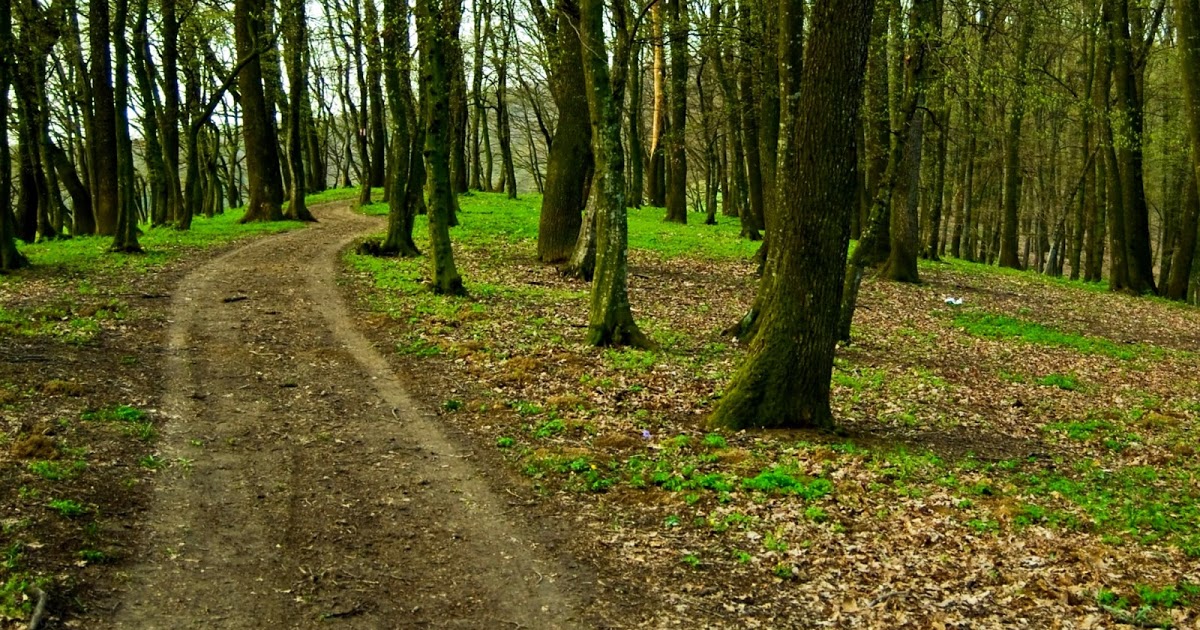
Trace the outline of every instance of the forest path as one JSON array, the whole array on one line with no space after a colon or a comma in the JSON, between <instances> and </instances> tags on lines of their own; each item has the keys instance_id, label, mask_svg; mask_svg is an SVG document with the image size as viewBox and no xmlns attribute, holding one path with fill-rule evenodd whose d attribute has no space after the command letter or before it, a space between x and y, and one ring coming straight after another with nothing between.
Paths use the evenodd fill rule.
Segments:
<instances>
[{"instance_id":1,"label":"forest path","mask_svg":"<svg viewBox=\"0 0 1200 630\"><path fill-rule=\"evenodd\" d=\"M124 593L109 622L112 628L506 628L566 628L586 625L577 616L586 578L568 575L563 566L513 514L508 502L491 490L465 450L449 438L432 416L413 404L385 360L355 328L335 283L339 253L353 238L382 226L379 220L353 214L344 204L313 208L321 223L239 248L190 273L174 293L169 336L161 452L165 464L138 557L122 587Z\"/></svg>"}]
</instances>

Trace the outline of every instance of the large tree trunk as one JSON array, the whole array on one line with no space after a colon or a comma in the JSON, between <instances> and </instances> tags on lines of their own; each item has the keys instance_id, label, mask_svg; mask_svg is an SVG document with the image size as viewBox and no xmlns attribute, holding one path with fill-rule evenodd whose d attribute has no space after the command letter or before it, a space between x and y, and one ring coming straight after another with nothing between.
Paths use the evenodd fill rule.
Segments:
<instances>
[{"instance_id":1,"label":"large tree trunk","mask_svg":"<svg viewBox=\"0 0 1200 630\"><path fill-rule=\"evenodd\" d=\"M242 129L245 148L249 198L243 222L283 220L282 206L283 198L282 180L274 122L269 116L263 81L263 64L256 51L265 45L263 20L265 0L235 0L235 40L239 59L252 58L238 75L243 117Z\"/></svg>"},{"instance_id":2,"label":"large tree trunk","mask_svg":"<svg viewBox=\"0 0 1200 630\"><path fill-rule=\"evenodd\" d=\"M118 180L119 203L116 230L110 252L139 252L143 250L138 241L138 214L135 199L135 170L128 116L129 106L129 47L125 36L128 19L129 0L115 0L115 10L113 24L113 38L115 46L115 119L117 132Z\"/></svg>"},{"instance_id":3,"label":"large tree trunk","mask_svg":"<svg viewBox=\"0 0 1200 630\"><path fill-rule=\"evenodd\" d=\"M770 223L768 266L772 271L760 282L758 328L745 362L734 376L709 423L720 427L831 427L834 421L829 397L850 223L857 188L855 137L861 131L858 118L874 0L817 0L812 9L811 28L798 99L788 102L779 172L791 174L779 180L776 193L776 219ZM781 2L781 37L787 36L795 5ZM793 57L783 62L799 65L800 60Z\"/></svg>"},{"instance_id":4,"label":"large tree trunk","mask_svg":"<svg viewBox=\"0 0 1200 630\"><path fill-rule=\"evenodd\" d=\"M935 16L935 0L914 0L909 20L909 39L905 75L909 93L906 98L913 104L913 111L902 131L906 136L901 172L893 197L893 207L891 215L889 257L881 272L884 277L894 281L915 283L919 281L917 262L919 251L919 224L918 213L920 197L921 170L924 144L925 106L930 70L933 64L932 47L940 29L940 16Z\"/></svg>"},{"instance_id":5,"label":"large tree trunk","mask_svg":"<svg viewBox=\"0 0 1200 630\"><path fill-rule=\"evenodd\" d=\"M538 257L542 263L555 264L569 260L577 242L587 201L585 196L589 177L592 170L591 128L578 29L578 8L574 1L566 0L559 3L556 17L551 17L553 32L544 33L552 27L549 22L542 30L550 45L550 89L560 116L550 146L538 232Z\"/></svg>"},{"instance_id":6,"label":"large tree trunk","mask_svg":"<svg viewBox=\"0 0 1200 630\"><path fill-rule=\"evenodd\" d=\"M384 74L390 108L392 147L388 184L391 188L389 199L388 231L381 246L381 254L413 257L421 255L413 240L413 225L416 212L414 198L419 198L421 191L414 195L410 194L411 171L421 162L419 145L413 143L410 125L413 115L413 105L410 84L409 30L407 0L384 0L383 46Z\"/></svg>"},{"instance_id":7,"label":"large tree trunk","mask_svg":"<svg viewBox=\"0 0 1200 630\"><path fill-rule=\"evenodd\" d=\"M451 138L450 89L450 40L458 36L457 13L448 6L459 0L418 0L416 7L418 39L420 48L422 103L425 131L424 157L431 179L430 203L428 208L432 270L432 290L437 294L462 295L466 292L455 265L449 231L454 199L450 169Z\"/></svg>"},{"instance_id":8,"label":"large tree trunk","mask_svg":"<svg viewBox=\"0 0 1200 630\"><path fill-rule=\"evenodd\" d=\"M999 266L1020 269L1022 265L1018 255L1019 225L1019 216L1021 189L1020 149L1022 128L1025 112L1025 90L1027 82L1028 58L1034 24L1032 15L1033 3L1029 0L1024 0L1018 12L1020 25L1016 53L1016 84L1009 112L1008 127L1004 144L1004 188L1002 226Z\"/></svg>"},{"instance_id":9,"label":"large tree trunk","mask_svg":"<svg viewBox=\"0 0 1200 630\"><path fill-rule=\"evenodd\" d=\"M1179 61L1182 77L1185 117L1187 121L1191 151L1189 176L1183 208L1183 216L1180 227L1180 239L1172 265L1172 272L1167 283L1166 297L1176 300L1187 300L1190 276L1193 265L1197 243L1197 227L1200 204L1197 193L1197 185L1200 180L1200 0L1174 0L1176 26L1178 30Z\"/></svg>"},{"instance_id":10,"label":"large tree trunk","mask_svg":"<svg viewBox=\"0 0 1200 630\"><path fill-rule=\"evenodd\" d=\"M116 233L119 208L119 189L116 116L110 49L109 2L89 2L89 28L91 52L90 65L94 106L94 129L89 130L89 140L93 145L94 161L91 165L95 179L94 212L98 234L112 236Z\"/></svg>"},{"instance_id":11,"label":"large tree trunk","mask_svg":"<svg viewBox=\"0 0 1200 630\"><path fill-rule=\"evenodd\" d=\"M13 215L11 211L12 177L11 153L8 149L8 127L7 123L10 105L9 98L10 72L13 56L13 41L11 7L11 2L0 2L0 147L6 147L0 153L0 272L10 271L23 267L27 264L27 260L16 248Z\"/></svg>"},{"instance_id":12,"label":"large tree trunk","mask_svg":"<svg viewBox=\"0 0 1200 630\"><path fill-rule=\"evenodd\" d=\"M291 177L290 199L285 216L292 220L315 221L305 202L307 178L303 160L304 147L303 132L303 103L307 101L307 74L304 59L308 44L305 0L288 0L284 12L282 28L286 44L285 56L290 93L288 101L289 113L287 158ZM372 4L372 0L367 0L368 4Z\"/></svg>"},{"instance_id":13,"label":"large tree trunk","mask_svg":"<svg viewBox=\"0 0 1200 630\"><path fill-rule=\"evenodd\" d=\"M666 221L687 224L687 150L686 143L688 63L688 18L686 0L665 0L670 21L670 44L671 56L670 79L670 130L666 137L667 162L668 168L666 204Z\"/></svg>"},{"instance_id":14,"label":"large tree trunk","mask_svg":"<svg viewBox=\"0 0 1200 630\"><path fill-rule=\"evenodd\" d=\"M610 72L604 32L603 0L580 0L580 33L593 137L593 151L596 168L591 194L596 214L597 259L591 294L588 343L598 346L620 345L649 346L649 341L635 323L630 307L627 288L627 211L625 202L624 155L620 132L621 107L614 95L614 87Z\"/></svg>"}]
</instances>

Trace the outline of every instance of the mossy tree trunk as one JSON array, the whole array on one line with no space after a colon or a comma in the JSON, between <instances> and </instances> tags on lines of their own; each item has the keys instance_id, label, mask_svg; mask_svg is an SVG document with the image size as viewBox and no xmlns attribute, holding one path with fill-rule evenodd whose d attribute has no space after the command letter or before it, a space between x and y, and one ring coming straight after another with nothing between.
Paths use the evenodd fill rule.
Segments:
<instances>
[{"instance_id":1,"label":"mossy tree trunk","mask_svg":"<svg viewBox=\"0 0 1200 630\"><path fill-rule=\"evenodd\" d=\"M430 200L428 209L432 267L432 290L438 294L464 295L466 291L455 265L449 231L454 199L450 169L451 138L450 91L450 40L458 35L458 13L448 6L458 0L418 0L416 7L417 28L421 62L421 80L423 121L425 128L424 157L430 177Z\"/></svg>"},{"instance_id":2,"label":"mossy tree trunk","mask_svg":"<svg viewBox=\"0 0 1200 630\"><path fill-rule=\"evenodd\" d=\"M14 270L25 266L29 263L16 247L13 215L10 211L12 194L12 175L11 152L3 149L0 153L0 272ZM11 2L0 2L0 121L7 121L10 112L9 89L11 78L11 66L14 55L14 45L12 29ZM0 147L8 147L8 124L0 124Z\"/></svg>"},{"instance_id":3,"label":"mossy tree trunk","mask_svg":"<svg viewBox=\"0 0 1200 630\"><path fill-rule=\"evenodd\" d=\"M573 0L559 0L550 12L538 2L532 3L543 38L547 41L549 57L549 87L559 114L549 152L538 231L538 257L542 263L555 264L569 260L576 246L582 225L582 215L587 204L586 192L589 175L592 169L591 127L578 29L579 8Z\"/></svg>"},{"instance_id":4,"label":"mossy tree trunk","mask_svg":"<svg viewBox=\"0 0 1200 630\"><path fill-rule=\"evenodd\" d=\"M934 63L932 49L939 35L941 16L935 14L935 0L914 0L910 9L908 35L908 49L905 59L905 81L908 92L906 97L913 107L901 131L906 137L903 144L904 150L899 177L893 197L890 228L890 247L889 256L881 272L882 276L893 281L914 283L919 282L917 263L919 251L919 209L926 114L925 108L931 69Z\"/></svg>"},{"instance_id":5,"label":"mossy tree trunk","mask_svg":"<svg viewBox=\"0 0 1200 630\"><path fill-rule=\"evenodd\" d=\"M238 76L243 122L242 128L246 154L246 166L249 194L247 209L241 222L274 221L283 220L282 205L283 197L282 178L274 122L269 116L263 80L263 65L259 56L265 35L264 17L266 12L264 0L236 0L234 16L236 48L240 59L250 59Z\"/></svg>"},{"instance_id":6,"label":"mossy tree trunk","mask_svg":"<svg viewBox=\"0 0 1200 630\"><path fill-rule=\"evenodd\" d=\"M856 196L856 135L862 132L858 118L874 0L817 0L811 11L811 24L798 98L788 101L779 171L792 175L780 178L776 192L777 221L772 221L768 267L770 273L760 285L759 331L750 344L749 355L732 380L709 423L713 426L737 429L747 427L832 427L833 421L829 397L846 252L848 247L850 222ZM794 5L781 3L781 37L787 37ZM783 63L800 64L794 56Z\"/></svg>"},{"instance_id":7,"label":"mossy tree trunk","mask_svg":"<svg viewBox=\"0 0 1200 630\"><path fill-rule=\"evenodd\" d=\"M1200 0L1174 0L1176 26L1178 33L1178 49L1184 99L1184 112L1188 127L1188 135L1191 151L1179 243L1171 266L1172 272L1167 282L1166 296L1175 300L1186 300L1189 292L1190 278L1196 251L1198 214L1200 210L1200 199L1197 194L1197 186L1200 181Z\"/></svg>"},{"instance_id":8,"label":"mossy tree trunk","mask_svg":"<svg viewBox=\"0 0 1200 630\"><path fill-rule=\"evenodd\" d=\"M135 198L135 170L128 116L129 106L129 44L125 36L128 19L129 0L116 0L113 24L113 40L115 52L115 75L114 97L117 138L119 204L116 230L110 252L142 252L138 239L138 215Z\"/></svg>"},{"instance_id":9,"label":"mossy tree trunk","mask_svg":"<svg viewBox=\"0 0 1200 630\"><path fill-rule=\"evenodd\" d=\"M406 0L385 0L383 7L383 43L384 77L389 97L388 102L390 108L392 148L388 184L391 188L389 195L388 231L381 247L383 254L413 257L421 255L412 238L413 225L416 212L414 201L420 198L420 183L416 196L409 193L412 170L421 162L419 148L412 141L413 135L410 131L413 107L409 76L410 61L409 50L408 6Z\"/></svg>"},{"instance_id":10,"label":"mossy tree trunk","mask_svg":"<svg viewBox=\"0 0 1200 630\"><path fill-rule=\"evenodd\" d=\"M689 61L688 42L688 17L686 0L665 0L670 23L669 31L671 59L670 70L670 129L666 136L668 174L666 200L666 221L687 224L687 90Z\"/></svg>"},{"instance_id":11,"label":"mossy tree trunk","mask_svg":"<svg viewBox=\"0 0 1200 630\"><path fill-rule=\"evenodd\" d=\"M307 179L303 158L304 148L303 125L303 103L308 100L307 74L304 62L308 43L305 0L287 0L283 17L283 31L286 47L285 51L287 72L290 91L288 106L289 112L287 159L291 177L290 201L285 215L288 219L303 221L316 221L306 205Z\"/></svg>"},{"instance_id":12,"label":"mossy tree trunk","mask_svg":"<svg viewBox=\"0 0 1200 630\"><path fill-rule=\"evenodd\" d=\"M621 104L614 95L615 86L610 71L605 38L603 0L580 0L580 34L592 129L593 148L596 170L591 192L596 216L596 267L591 291L588 343L598 346L625 345L648 348L651 344L635 323L629 303L627 287L627 222L624 174L624 153L621 137Z\"/></svg>"}]
</instances>

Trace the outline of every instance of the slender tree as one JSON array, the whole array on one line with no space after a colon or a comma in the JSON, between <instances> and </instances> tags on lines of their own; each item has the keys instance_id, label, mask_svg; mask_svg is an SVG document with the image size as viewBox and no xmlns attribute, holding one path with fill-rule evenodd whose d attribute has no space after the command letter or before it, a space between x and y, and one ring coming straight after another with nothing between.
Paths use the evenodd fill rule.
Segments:
<instances>
[{"instance_id":1,"label":"slender tree","mask_svg":"<svg viewBox=\"0 0 1200 630\"><path fill-rule=\"evenodd\" d=\"M449 6L459 0L418 0L416 7L417 29L421 63L421 82L423 123L425 128L424 157L430 177L430 200L428 209L432 267L432 289L436 294L463 295L466 291L455 265L449 232L451 211L455 202L450 170L451 137L450 94L450 40L457 37L459 28L457 18L461 15Z\"/></svg>"},{"instance_id":2,"label":"slender tree","mask_svg":"<svg viewBox=\"0 0 1200 630\"><path fill-rule=\"evenodd\" d=\"M668 170L666 201L667 210L666 221L687 224L687 90L689 66L688 39L688 17L686 0L666 0L666 10L670 21L669 30L671 59L670 76L670 128L665 138Z\"/></svg>"},{"instance_id":3,"label":"slender tree","mask_svg":"<svg viewBox=\"0 0 1200 630\"><path fill-rule=\"evenodd\" d=\"M11 211L12 181L11 153L8 149L8 127L9 101L8 97L12 63L14 57L11 6L11 2L0 2L0 147L5 147L0 153L0 272L10 271L23 267L27 264L27 260L16 248L13 218Z\"/></svg>"},{"instance_id":4,"label":"slender tree","mask_svg":"<svg viewBox=\"0 0 1200 630\"><path fill-rule=\"evenodd\" d=\"M580 34L592 132L596 172L592 187L592 202L596 217L596 265L591 294L588 343L598 346L625 345L648 347L652 345L634 321L628 297L627 282L627 222L624 174L624 151L621 138L621 103L615 92L622 84L617 75L623 75L628 59L615 54L614 69L610 69L603 18L603 0L580 0Z\"/></svg>"},{"instance_id":5,"label":"slender tree","mask_svg":"<svg viewBox=\"0 0 1200 630\"><path fill-rule=\"evenodd\" d=\"M307 180L303 157L304 150L303 129L303 103L308 100L307 77L304 56L308 47L307 24L304 0L288 0L284 9L283 30L288 81L290 90L287 135L287 161L291 176L290 200L284 217L294 220L315 221L305 202Z\"/></svg>"}]
</instances>

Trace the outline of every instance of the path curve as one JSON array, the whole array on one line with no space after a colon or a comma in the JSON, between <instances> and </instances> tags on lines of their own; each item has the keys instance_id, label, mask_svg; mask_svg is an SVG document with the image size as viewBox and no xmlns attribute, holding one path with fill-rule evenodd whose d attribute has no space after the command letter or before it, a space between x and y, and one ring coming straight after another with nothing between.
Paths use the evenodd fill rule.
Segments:
<instances>
[{"instance_id":1,"label":"path curve","mask_svg":"<svg viewBox=\"0 0 1200 630\"><path fill-rule=\"evenodd\" d=\"M432 416L413 403L385 360L356 329L336 286L339 252L357 236L381 227L379 220L354 214L343 204L315 208L321 222L306 229L257 241L217 258L185 277L173 296L161 454L167 465L157 486L140 551L108 627L124 629L249 628L568 628L585 626L578 613L590 581L569 572L576 564L551 554L486 483L467 452L450 439Z\"/></svg>"}]
</instances>

